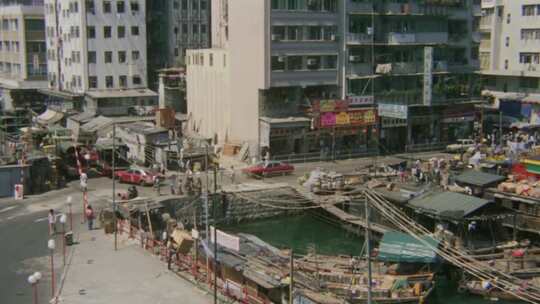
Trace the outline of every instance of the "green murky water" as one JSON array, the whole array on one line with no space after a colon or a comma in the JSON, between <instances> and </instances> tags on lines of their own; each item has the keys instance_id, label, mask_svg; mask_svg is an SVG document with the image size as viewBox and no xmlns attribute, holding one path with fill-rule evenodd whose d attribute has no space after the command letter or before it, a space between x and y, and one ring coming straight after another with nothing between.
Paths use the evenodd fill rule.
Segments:
<instances>
[{"instance_id":1,"label":"green murky water","mask_svg":"<svg viewBox=\"0 0 540 304\"><path fill-rule=\"evenodd\" d=\"M318 253L325 254L331 254L358 255L361 251L363 247L363 239L353 235L340 228L322 221L310 215L302 215L293 217L272 219L255 222L244 223L228 226L225 230L232 232L241 232L253 234L265 241L279 248L292 248L298 253L306 253L308 247L315 247ZM508 304L520 303L516 302L485 300L481 298L457 293L456 282L451 282L441 276L438 281L436 291L427 303L432 304L484 304L491 303Z\"/></svg>"}]
</instances>

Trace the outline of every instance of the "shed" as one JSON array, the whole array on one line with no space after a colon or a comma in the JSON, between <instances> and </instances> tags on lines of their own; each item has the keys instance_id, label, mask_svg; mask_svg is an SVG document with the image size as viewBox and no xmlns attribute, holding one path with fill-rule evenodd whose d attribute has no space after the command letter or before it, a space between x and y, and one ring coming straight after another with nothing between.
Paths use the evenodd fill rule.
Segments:
<instances>
[{"instance_id":1,"label":"shed","mask_svg":"<svg viewBox=\"0 0 540 304\"><path fill-rule=\"evenodd\" d=\"M432 192L409 201L408 205L414 209L431 215L436 217L454 220L461 220L478 210L490 204L490 201L472 196L451 192L445 192L437 193Z\"/></svg>"},{"instance_id":2,"label":"shed","mask_svg":"<svg viewBox=\"0 0 540 304\"><path fill-rule=\"evenodd\" d=\"M422 242L411 236L400 232L391 231L385 233L381 241L379 249L378 259L385 262L425 263L429 263L432 264L437 262L437 254L433 249L438 247L439 241L429 236L422 236L423 242Z\"/></svg>"},{"instance_id":3,"label":"shed","mask_svg":"<svg viewBox=\"0 0 540 304\"><path fill-rule=\"evenodd\" d=\"M474 170L470 170L461 174L456 177L456 182L464 184L484 188L491 187L507 179L503 176L497 175L483 172Z\"/></svg>"}]
</instances>

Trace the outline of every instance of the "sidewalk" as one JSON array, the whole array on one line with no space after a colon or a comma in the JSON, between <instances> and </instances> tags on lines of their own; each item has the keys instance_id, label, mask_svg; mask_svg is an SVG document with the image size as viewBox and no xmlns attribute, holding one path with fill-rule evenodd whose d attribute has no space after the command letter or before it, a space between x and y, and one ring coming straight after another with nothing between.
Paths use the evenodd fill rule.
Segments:
<instances>
[{"instance_id":1,"label":"sidewalk","mask_svg":"<svg viewBox=\"0 0 540 304\"><path fill-rule=\"evenodd\" d=\"M103 230L95 230L91 231L83 230L76 239L78 243L72 247L72 256L69 263L60 297L59 303L80 304L124 303L135 304L157 303L162 304L174 303L203 304L212 303L212 296L205 293L167 270L166 265L145 252L137 245L132 242L119 241L118 251L114 252L114 245L113 236L104 234Z\"/></svg>"}]
</instances>

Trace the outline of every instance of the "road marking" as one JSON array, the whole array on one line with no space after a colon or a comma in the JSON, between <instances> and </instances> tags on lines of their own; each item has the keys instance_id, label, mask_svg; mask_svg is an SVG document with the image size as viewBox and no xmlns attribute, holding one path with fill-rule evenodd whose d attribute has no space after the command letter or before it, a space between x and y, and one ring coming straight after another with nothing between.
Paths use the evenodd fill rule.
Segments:
<instances>
[{"instance_id":1,"label":"road marking","mask_svg":"<svg viewBox=\"0 0 540 304\"><path fill-rule=\"evenodd\" d=\"M0 213L4 213L8 211L16 208L18 206L11 206L9 207L5 207L7 208L0 209Z\"/></svg>"}]
</instances>

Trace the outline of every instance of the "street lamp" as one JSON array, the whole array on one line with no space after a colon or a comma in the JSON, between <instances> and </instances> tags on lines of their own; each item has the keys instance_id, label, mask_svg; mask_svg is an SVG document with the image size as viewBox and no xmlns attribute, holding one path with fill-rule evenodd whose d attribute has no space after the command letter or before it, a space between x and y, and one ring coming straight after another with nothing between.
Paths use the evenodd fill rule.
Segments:
<instances>
[{"instance_id":1,"label":"street lamp","mask_svg":"<svg viewBox=\"0 0 540 304\"><path fill-rule=\"evenodd\" d=\"M66 233L65 228L65 224L67 220L67 216L64 214L62 214L59 220L62 225L62 237L63 263L64 267L66 263L66 242L65 237Z\"/></svg>"},{"instance_id":2,"label":"street lamp","mask_svg":"<svg viewBox=\"0 0 540 304\"><path fill-rule=\"evenodd\" d=\"M28 280L28 283L32 286L33 292L33 303L36 304L38 303L38 298L37 285L41 279L42 278L42 274L39 272L35 272L35 273L29 276L27 280Z\"/></svg>"},{"instance_id":3,"label":"street lamp","mask_svg":"<svg viewBox=\"0 0 540 304\"><path fill-rule=\"evenodd\" d=\"M56 246L55 241L54 239L49 239L48 243L47 244L48 248L50 251L51 271L51 289L52 297L54 300L55 294L55 279L54 260L54 251Z\"/></svg>"},{"instance_id":4,"label":"street lamp","mask_svg":"<svg viewBox=\"0 0 540 304\"><path fill-rule=\"evenodd\" d=\"M69 211L70 229L70 231L73 231L73 224L72 207L72 196L68 196L66 199L67 205L68 203Z\"/></svg>"}]
</instances>

